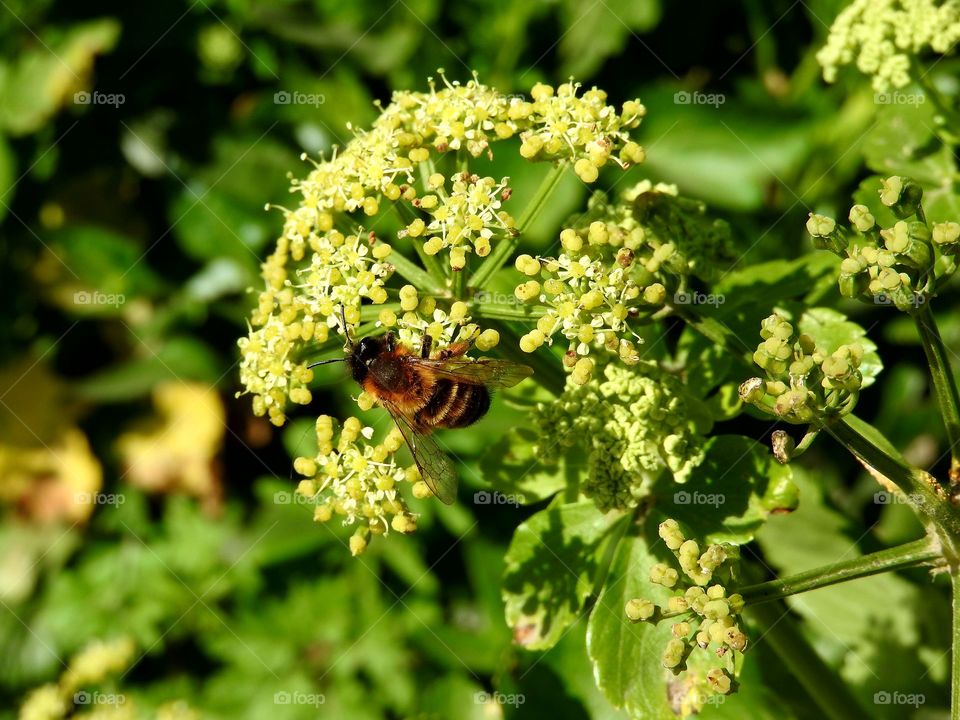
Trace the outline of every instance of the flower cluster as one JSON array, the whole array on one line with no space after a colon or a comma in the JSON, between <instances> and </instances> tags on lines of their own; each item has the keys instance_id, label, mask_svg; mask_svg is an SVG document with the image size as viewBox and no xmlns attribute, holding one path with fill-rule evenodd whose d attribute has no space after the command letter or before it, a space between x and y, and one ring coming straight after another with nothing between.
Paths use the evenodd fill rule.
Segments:
<instances>
[{"instance_id":1,"label":"flower cluster","mask_svg":"<svg viewBox=\"0 0 960 720\"><path fill-rule=\"evenodd\" d=\"M638 363L637 336L630 328L631 321L640 321L662 308L684 285L689 274L706 275L718 265L715 260L728 251L727 226L710 222L696 223L705 208L676 197L676 187L644 181L623 193L618 203L609 203L601 192L591 200L589 212L559 234L562 251L557 257L536 258L520 254L514 266L530 279L516 286L515 293L519 300L537 302L547 308L537 325L521 339L521 350L532 352L558 335L569 341L565 361L575 381L581 384L589 379L595 362L589 356L592 349L606 349L628 364Z\"/></svg>"},{"instance_id":2,"label":"flower cluster","mask_svg":"<svg viewBox=\"0 0 960 720\"><path fill-rule=\"evenodd\" d=\"M650 582L668 589L673 593L662 607L645 598L633 598L626 603L625 612L631 622L659 622L666 619L672 619L671 636L661 656L662 665L676 674L693 669L687 664L695 650L710 651L717 660L700 659L712 666L705 670L702 679L688 696L695 707L689 708L689 712L698 712L709 695L726 695L735 689L735 654L745 651L748 640L737 619L744 607L744 598L738 594L729 594L726 586L732 578L734 566L739 558L739 548L725 544L710 545L702 551L697 541L685 538L676 520L667 520L659 525L659 535L675 557L680 570L663 563L653 564L649 574Z\"/></svg>"},{"instance_id":3,"label":"flower cluster","mask_svg":"<svg viewBox=\"0 0 960 720\"><path fill-rule=\"evenodd\" d=\"M336 515L342 518L344 525L358 525L349 542L351 553L356 556L364 551L371 535L381 535L393 530L404 533L416 530L416 516L410 512L399 490L403 482L413 483L413 495L419 498L429 497L430 492L414 466L404 467L397 464L394 455L404 444L400 429L394 427L381 443L370 444L374 431L353 417L345 419L335 442L334 420L323 414L316 421L317 453L315 457L298 457L294 463L295 470L306 478L298 484L297 493L314 504L314 520L325 523Z\"/></svg>"},{"instance_id":4,"label":"flower cluster","mask_svg":"<svg viewBox=\"0 0 960 720\"><path fill-rule=\"evenodd\" d=\"M466 253L472 249L480 258L489 255L494 232L507 233L514 232L515 221L508 213L500 210L502 202L508 200L511 194L507 177L498 182L491 177L479 177L465 171L451 176L449 192L445 190L446 179L438 172L427 178L427 185L434 192L415 199L412 204L428 213L428 219L414 218L402 233L413 238L424 237L423 251L428 255L435 255L444 249L449 249L449 263L455 271L462 270L466 263Z\"/></svg>"},{"instance_id":5,"label":"flower cluster","mask_svg":"<svg viewBox=\"0 0 960 720\"><path fill-rule=\"evenodd\" d=\"M623 166L643 162L645 155L643 149L629 138L628 130L636 127L645 114L645 107L636 100L624 103L620 113L606 103L607 96L604 91L594 88L578 96L580 85L571 81L556 88L539 83L531 90L532 102L512 98L508 111L509 117L525 128L521 133L521 155L528 159L571 159L576 173L584 182L591 183L597 179L599 169L611 160Z\"/></svg>"},{"instance_id":6,"label":"flower cluster","mask_svg":"<svg viewBox=\"0 0 960 720\"><path fill-rule=\"evenodd\" d=\"M602 511L633 507L648 494L655 480L667 472L678 482L686 482L690 472L703 460L703 439L696 431L682 383L651 363L639 363L627 368L610 362L603 370L604 379L594 379L580 386L570 377L564 393L553 402L539 405L537 419L540 434L534 454L545 462L571 451L585 452L587 469L582 492L593 499Z\"/></svg>"},{"instance_id":7,"label":"flower cluster","mask_svg":"<svg viewBox=\"0 0 960 720\"><path fill-rule=\"evenodd\" d=\"M826 44L816 55L828 83L834 81L841 66L854 63L861 72L871 76L874 90L881 93L906 86L911 81L911 58L927 51L943 54L951 52L960 38L960 4L954 0L855 0L838 15L831 28Z\"/></svg>"},{"instance_id":8,"label":"flower cluster","mask_svg":"<svg viewBox=\"0 0 960 720\"><path fill-rule=\"evenodd\" d=\"M897 175L884 180L880 192L880 200L898 219L891 227L881 228L866 205L856 204L851 208L848 217L851 227L840 226L831 218L811 213L806 226L818 248L831 250L844 259L840 266L839 287L844 296L878 304L895 305L899 310L914 313L922 309L943 282L956 270L956 256L960 249L960 224L953 222L928 224L921 205L922 188L911 180Z\"/></svg>"},{"instance_id":9,"label":"flower cluster","mask_svg":"<svg viewBox=\"0 0 960 720\"><path fill-rule=\"evenodd\" d=\"M766 372L768 379L753 377L740 386L740 398L767 413L796 424L809 424L819 417L846 414L852 410L858 398L863 379L859 368L863 355L863 348L860 344L842 345L832 353L826 353L809 335L796 332L794 326L783 316L775 313L762 321L760 334L763 339L753 356L754 362Z\"/></svg>"}]
</instances>

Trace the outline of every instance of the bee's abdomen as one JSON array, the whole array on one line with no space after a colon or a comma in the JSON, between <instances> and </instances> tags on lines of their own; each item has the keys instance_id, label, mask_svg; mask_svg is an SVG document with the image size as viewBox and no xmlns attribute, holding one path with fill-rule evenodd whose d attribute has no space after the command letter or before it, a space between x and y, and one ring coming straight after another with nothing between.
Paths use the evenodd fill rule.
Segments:
<instances>
[{"instance_id":1,"label":"bee's abdomen","mask_svg":"<svg viewBox=\"0 0 960 720\"><path fill-rule=\"evenodd\" d=\"M458 428L467 426L479 420L487 411L490 405L490 396L486 386L461 383L441 378L434 386L434 390L429 400L417 414L418 423L426 427Z\"/></svg>"}]
</instances>

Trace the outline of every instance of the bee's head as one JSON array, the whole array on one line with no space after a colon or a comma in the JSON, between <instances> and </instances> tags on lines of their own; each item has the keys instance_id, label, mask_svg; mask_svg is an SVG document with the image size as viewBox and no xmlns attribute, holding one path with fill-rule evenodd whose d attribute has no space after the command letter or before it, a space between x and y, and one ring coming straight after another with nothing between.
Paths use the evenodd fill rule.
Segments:
<instances>
[{"instance_id":1,"label":"bee's head","mask_svg":"<svg viewBox=\"0 0 960 720\"><path fill-rule=\"evenodd\" d=\"M348 360L353 378L358 382L362 382L367 374L369 366L384 350L384 342L381 338L369 337L364 337L353 347Z\"/></svg>"}]
</instances>

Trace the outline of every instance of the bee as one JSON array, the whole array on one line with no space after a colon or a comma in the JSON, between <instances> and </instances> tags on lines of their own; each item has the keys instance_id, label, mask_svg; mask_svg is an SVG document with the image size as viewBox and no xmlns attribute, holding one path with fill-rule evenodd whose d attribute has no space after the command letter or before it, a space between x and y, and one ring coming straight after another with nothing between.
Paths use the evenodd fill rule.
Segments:
<instances>
[{"instance_id":1,"label":"bee","mask_svg":"<svg viewBox=\"0 0 960 720\"><path fill-rule=\"evenodd\" d=\"M389 412L402 434L424 481L436 497L446 504L452 504L456 498L457 474L452 462L440 448L431 433L436 428L452 429L469 426L484 416L490 406L492 389L512 387L534 373L529 366L505 360L486 358L473 359L465 357L474 340L456 342L438 351L432 351L432 337L424 334L419 353L399 342L392 331L381 337L367 336L354 343L344 329L347 340L346 357L312 363L309 367L335 362L346 362L355 381L384 408Z\"/></svg>"}]
</instances>

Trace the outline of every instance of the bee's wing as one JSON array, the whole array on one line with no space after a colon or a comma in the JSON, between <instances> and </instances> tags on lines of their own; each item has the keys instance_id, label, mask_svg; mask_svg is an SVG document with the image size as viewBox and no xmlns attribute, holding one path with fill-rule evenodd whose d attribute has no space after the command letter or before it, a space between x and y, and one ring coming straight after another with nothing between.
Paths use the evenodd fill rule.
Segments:
<instances>
[{"instance_id":1,"label":"bee's wing","mask_svg":"<svg viewBox=\"0 0 960 720\"><path fill-rule=\"evenodd\" d=\"M457 477L453 463L431 436L418 430L413 420L397 406L385 398L381 398L381 404L388 410L402 434L424 481L433 493L444 503L450 505L456 500Z\"/></svg>"},{"instance_id":2,"label":"bee's wing","mask_svg":"<svg viewBox=\"0 0 960 720\"><path fill-rule=\"evenodd\" d=\"M533 374L533 369L529 366L502 359L486 358L473 359L461 357L444 359L412 359L414 363L419 363L437 376L463 383L488 386L492 388L507 388L512 387Z\"/></svg>"}]
</instances>

